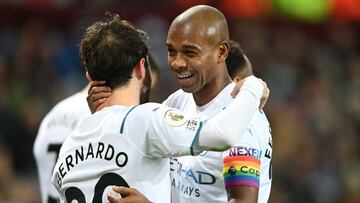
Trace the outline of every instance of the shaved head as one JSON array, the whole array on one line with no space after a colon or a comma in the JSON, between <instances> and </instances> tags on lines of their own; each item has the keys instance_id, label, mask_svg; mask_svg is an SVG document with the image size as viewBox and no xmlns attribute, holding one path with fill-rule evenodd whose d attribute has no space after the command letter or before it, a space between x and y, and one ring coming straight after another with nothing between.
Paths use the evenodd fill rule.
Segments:
<instances>
[{"instance_id":1,"label":"shaved head","mask_svg":"<svg viewBox=\"0 0 360 203\"><path fill-rule=\"evenodd\" d=\"M170 27L169 32L170 32L174 29L178 29L183 30L184 34L189 33L197 33L199 37L203 38L207 38L209 43L218 43L222 41L229 41L229 34L227 22L224 15L217 9L213 7L205 5L200 5L196 6L190 8L175 18Z\"/></svg>"},{"instance_id":2,"label":"shaved head","mask_svg":"<svg viewBox=\"0 0 360 203\"><path fill-rule=\"evenodd\" d=\"M167 36L168 58L168 63L175 74L177 80L183 91L193 94L196 104L200 106L205 104L215 97L231 80L228 74L225 61L229 51L229 34L227 22L223 14L218 10L210 6L200 5L191 8L185 11L175 18L170 27Z\"/></svg>"}]
</instances>

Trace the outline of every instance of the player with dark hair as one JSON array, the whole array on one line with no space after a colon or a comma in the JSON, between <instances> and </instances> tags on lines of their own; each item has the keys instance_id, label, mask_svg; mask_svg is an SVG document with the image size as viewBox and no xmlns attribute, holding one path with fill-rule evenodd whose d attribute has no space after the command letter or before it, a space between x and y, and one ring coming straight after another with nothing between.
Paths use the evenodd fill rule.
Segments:
<instances>
[{"instance_id":1,"label":"player with dark hair","mask_svg":"<svg viewBox=\"0 0 360 203\"><path fill-rule=\"evenodd\" d=\"M103 193L115 185L135 188L153 202L170 202L169 160L165 157L195 155L204 150L210 150L221 151L235 145L243 134L252 117L259 107L261 97L269 94L265 83L253 76L246 79L240 93L228 107L221 113L213 118L205 120L199 119L197 115L188 116L177 110L155 103L141 104L148 100L148 94L151 84L150 71L147 61L146 33L136 28L128 22L115 15L108 19L94 24L87 29L80 44L80 52L88 80L104 80L108 86L112 88L111 96L107 98L100 111L82 120L74 131L63 144L53 174L52 180L61 197L61 202L71 202L76 199L78 203L89 202L104 202Z\"/></svg>"},{"instance_id":2,"label":"player with dark hair","mask_svg":"<svg viewBox=\"0 0 360 203\"><path fill-rule=\"evenodd\" d=\"M144 42L148 37L146 33L137 29L137 35L131 35L134 28L130 23L115 16L112 21L106 22L98 22L88 28L80 44L80 53L83 63L87 70L87 77L98 81L107 79L105 85L113 89L115 87L120 84L127 84L132 77L133 67L139 62L135 59L142 58L146 59L148 54L148 49ZM145 68L146 74L140 96L140 103L148 102L151 80L149 68ZM117 38L109 33L117 33L118 38ZM148 60L144 60L144 61L148 67ZM108 29L101 29L106 26ZM123 24L123 26L119 26L119 24ZM102 67L100 69L95 67Z\"/></svg>"},{"instance_id":3,"label":"player with dark hair","mask_svg":"<svg viewBox=\"0 0 360 203\"><path fill-rule=\"evenodd\" d=\"M269 197L271 189L271 184L272 170L271 166L272 150L272 139L270 127L263 111L256 114L250 124L249 127L244 136L236 147L229 150L228 157L224 157L224 174L225 184L231 185L233 180L238 176L236 166L236 164L231 164L230 157L237 157L238 160L246 160L242 162L245 163L250 156L256 157L260 163L259 171L259 185L257 194L235 192L230 191L232 187L228 185L228 194L232 197L234 192L237 196L239 201L245 200L251 198L253 199L253 202L266 203ZM228 57L226 60L227 67L229 74L234 82L240 81L249 76L253 75L252 66L249 60L241 48L240 44L234 41L230 40L230 49ZM264 154L262 155L256 155L256 151ZM239 187L252 187L245 184L245 186L236 186ZM241 167L247 167L246 164ZM237 156L233 155L237 153Z\"/></svg>"},{"instance_id":4,"label":"player with dark hair","mask_svg":"<svg viewBox=\"0 0 360 203\"><path fill-rule=\"evenodd\" d=\"M90 110L87 105L86 99L88 90L90 86L89 84L78 92L64 99L54 106L44 118L41 123L38 133L34 143L33 150L34 155L37 165L40 186L41 202L46 203L55 203L60 201L59 195L55 188L51 183L51 177L61 146L65 140L76 127L79 121L91 114ZM156 64L150 53L149 55L149 60L152 68L156 68ZM111 95L111 89L107 88L109 92L103 94L100 96L107 97ZM105 83L99 82L96 84L102 85Z\"/></svg>"},{"instance_id":5,"label":"player with dark hair","mask_svg":"<svg viewBox=\"0 0 360 203\"><path fill-rule=\"evenodd\" d=\"M229 43L230 47L228 56L226 59L226 64L228 72L231 78L234 82L238 82L245 78L246 77L253 74L252 70L252 66L248 58L247 57L244 53L239 43L236 42L230 39Z\"/></svg>"},{"instance_id":6,"label":"player with dark hair","mask_svg":"<svg viewBox=\"0 0 360 203\"><path fill-rule=\"evenodd\" d=\"M55 203L60 201L58 193L51 182L51 177L61 146L65 140L76 127L80 120L92 114L91 113L86 101L88 90L90 86L89 84L78 92L62 100L51 109L41 122L38 133L33 146L33 151L37 166L40 188L41 202L46 203ZM149 64L151 67L152 89L156 84L153 79L153 76L158 77L159 74L157 64L152 54L148 54L149 60ZM109 90L100 96L107 97L111 95L111 88L105 87ZM103 82L98 82L97 84L102 85L105 83Z\"/></svg>"}]
</instances>

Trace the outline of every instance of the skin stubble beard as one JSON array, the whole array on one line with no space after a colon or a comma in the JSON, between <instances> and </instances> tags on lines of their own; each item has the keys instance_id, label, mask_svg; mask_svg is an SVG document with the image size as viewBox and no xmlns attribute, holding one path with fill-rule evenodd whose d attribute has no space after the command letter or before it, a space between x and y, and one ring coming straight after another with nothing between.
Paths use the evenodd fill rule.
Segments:
<instances>
[{"instance_id":1,"label":"skin stubble beard","mask_svg":"<svg viewBox=\"0 0 360 203\"><path fill-rule=\"evenodd\" d=\"M149 102L150 93L151 85L151 76L150 69L149 67L145 67L145 77L143 81L141 90L140 95L140 104L143 104Z\"/></svg>"}]
</instances>

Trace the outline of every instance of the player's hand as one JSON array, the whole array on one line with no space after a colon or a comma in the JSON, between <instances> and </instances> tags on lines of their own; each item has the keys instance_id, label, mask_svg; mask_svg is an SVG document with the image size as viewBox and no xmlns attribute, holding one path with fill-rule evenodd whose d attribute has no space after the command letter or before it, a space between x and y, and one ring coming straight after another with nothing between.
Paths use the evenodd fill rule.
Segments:
<instances>
[{"instance_id":1,"label":"player's hand","mask_svg":"<svg viewBox=\"0 0 360 203\"><path fill-rule=\"evenodd\" d=\"M91 111L91 113L95 113L95 112L100 110L104 107L102 105L104 104L107 99L111 94L111 88L106 86L104 86L105 82L106 81L92 81L89 89L87 99L88 105Z\"/></svg>"},{"instance_id":2,"label":"player's hand","mask_svg":"<svg viewBox=\"0 0 360 203\"><path fill-rule=\"evenodd\" d=\"M260 103L259 108L262 109L265 105L269 97L270 91L268 87L267 86L266 82L259 78L257 78L261 83L264 87L263 94L260 100ZM231 94L232 97L237 97L235 96L239 93L240 89L245 81L246 79L246 78L236 83L236 85L232 91Z\"/></svg>"},{"instance_id":3,"label":"player's hand","mask_svg":"<svg viewBox=\"0 0 360 203\"><path fill-rule=\"evenodd\" d=\"M266 82L261 79L259 79L261 83L262 83L264 87L263 94L260 100L260 109L263 109L269 97L270 93L270 89L268 87Z\"/></svg>"},{"instance_id":4,"label":"player's hand","mask_svg":"<svg viewBox=\"0 0 360 203\"><path fill-rule=\"evenodd\" d=\"M108 202L111 203L150 203L150 201L143 195L137 190L133 188L122 187L116 186L112 186L112 188L113 190L121 195L121 197L118 196L110 193L108 193Z\"/></svg>"}]
</instances>

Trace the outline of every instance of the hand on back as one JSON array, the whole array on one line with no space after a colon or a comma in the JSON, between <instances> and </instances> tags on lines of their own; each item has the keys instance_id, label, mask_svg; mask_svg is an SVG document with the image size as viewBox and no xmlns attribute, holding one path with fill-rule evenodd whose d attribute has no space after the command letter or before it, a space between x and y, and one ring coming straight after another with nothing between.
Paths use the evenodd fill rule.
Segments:
<instances>
[{"instance_id":1,"label":"hand on back","mask_svg":"<svg viewBox=\"0 0 360 203\"><path fill-rule=\"evenodd\" d=\"M267 88L267 83L260 78L257 78L261 83L264 87L263 93L260 102L260 106L258 107L262 110L265 105L269 97L270 91L268 87ZM254 76L249 76L236 83L236 85L233 90L231 94L232 97L236 97L236 96L239 92L246 79L250 77L256 77Z\"/></svg>"},{"instance_id":2,"label":"hand on back","mask_svg":"<svg viewBox=\"0 0 360 203\"><path fill-rule=\"evenodd\" d=\"M121 198L119 195L115 195L111 193L108 194L108 202L111 203L150 203L150 201L143 195L137 190L133 188L121 187L117 186L113 186L112 188L113 190L121 195Z\"/></svg>"}]
</instances>

